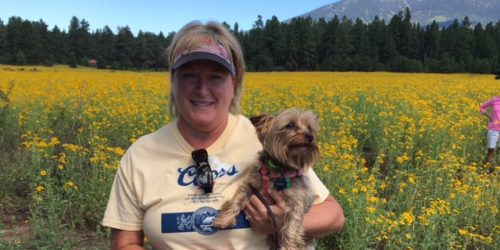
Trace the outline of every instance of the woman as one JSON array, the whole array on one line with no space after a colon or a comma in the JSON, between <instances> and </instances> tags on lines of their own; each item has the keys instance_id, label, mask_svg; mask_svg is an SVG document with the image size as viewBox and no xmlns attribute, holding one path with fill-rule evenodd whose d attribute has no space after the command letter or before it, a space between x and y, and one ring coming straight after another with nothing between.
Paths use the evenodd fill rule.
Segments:
<instances>
[{"instance_id":1,"label":"woman","mask_svg":"<svg viewBox=\"0 0 500 250\"><path fill-rule=\"evenodd\" d=\"M487 136L487 146L488 148L486 157L484 162L485 164L490 163L491 165L492 161L494 152L497 147L499 139L500 133L500 96L496 96L488 101L480 105L480 112L489 118L489 122L486 129L488 129ZM488 107L492 109L491 115L489 115L487 111Z\"/></svg>"},{"instance_id":2,"label":"woman","mask_svg":"<svg viewBox=\"0 0 500 250\"><path fill-rule=\"evenodd\" d=\"M245 211L251 222L247 221L244 216L239 216L237 226L226 230L218 230L211 227L211 222L224 201L231 198L243 179L246 166L255 160L261 146L255 134L255 130L250 121L239 113L239 101L241 96L244 70L244 60L240 46L230 32L219 23L211 22L204 24L193 22L183 27L175 36L168 50L171 75L171 89L169 103L170 114L177 119L153 133L143 136L128 149L116 174L109 200L102 224L112 228L112 249L143 249L143 240L145 235L155 249L268 249L266 238L273 228L265 206L253 195ZM319 237L341 230L344 224L343 212L337 201L332 198L326 188L311 169L307 174L318 197L304 219L303 227L308 237ZM283 219L283 208L278 205L271 205L272 210L279 221ZM285 203L278 193L271 192L276 204Z\"/></svg>"}]
</instances>

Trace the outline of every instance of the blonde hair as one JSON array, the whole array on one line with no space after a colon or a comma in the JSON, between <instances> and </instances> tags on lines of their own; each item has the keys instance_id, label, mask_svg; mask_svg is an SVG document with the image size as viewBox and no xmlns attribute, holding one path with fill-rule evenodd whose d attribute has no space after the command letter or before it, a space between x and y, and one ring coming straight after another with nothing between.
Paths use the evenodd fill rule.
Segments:
<instances>
[{"instance_id":1,"label":"blonde hair","mask_svg":"<svg viewBox=\"0 0 500 250\"><path fill-rule=\"evenodd\" d=\"M245 64L242 50L237 40L227 28L218 22L211 21L204 24L199 21L194 21L187 24L178 31L173 38L172 42L167 49L169 67L171 74L170 80L172 85L170 89L169 106L169 112L172 117L177 117L178 113L173 92L173 87L174 81L172 68L175 60L182 53L196 49L207 42L207 39L220 44L227 50L231 61L237 71L234 77L234 95L229 108L230 113L237 114L241 113L240 106L240 101L242 93L243 77Z\"/></svg>"}]
</instances>

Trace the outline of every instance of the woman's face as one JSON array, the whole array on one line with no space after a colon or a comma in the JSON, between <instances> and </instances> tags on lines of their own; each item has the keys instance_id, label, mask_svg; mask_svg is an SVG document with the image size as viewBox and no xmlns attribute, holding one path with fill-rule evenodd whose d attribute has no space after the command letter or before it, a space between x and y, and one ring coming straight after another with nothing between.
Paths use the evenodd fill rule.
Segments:
<instances>
[{"instance_id":1,"label":"woman's face","mask_svg":"<svg viewBox=\"0 0 500 250\"><path fill-rule=\"evenodd\" d=\"M179 116L179 129L193 129L197 132L209 132L215 129L222 129L226 126L229 109L234 93L234 80L230 73L220 65L214 62L207 60L197 60L182 66L174 72L173 81L173 92Z\"/></svg>"}]
</instances>

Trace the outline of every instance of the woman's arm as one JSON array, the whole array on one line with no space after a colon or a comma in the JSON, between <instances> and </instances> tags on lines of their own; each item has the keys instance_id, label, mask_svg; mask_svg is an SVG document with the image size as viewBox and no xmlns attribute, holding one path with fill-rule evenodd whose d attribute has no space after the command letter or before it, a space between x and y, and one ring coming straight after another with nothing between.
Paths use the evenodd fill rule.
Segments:
<instances>
[{"instance_id":1,"label":"woman's arm","mask_svg":"<svg viewBox=\"0 0 500 250\"><path fill-rule=\"evenodd\" d=\"M144 235L142 231L129 231L117 229L113 228L111 234L111 250L144 250L143 246L144 242Z\"/></svg>"},{"instance_id":2,"label":"woman's arm","mask_svg":"<svg viewBox=\"0 0 500 250\"><path fill-rule=\"evenodd\" d=\"M303 228L306 235L313 238L317 238L326 236L331 233L338 232L342 230L344 226L345 220L342 208L339 204L333 197L329 195L323 202L312 206L309 211L305 214L303 224Z\"/></svg>"}]
</instances>

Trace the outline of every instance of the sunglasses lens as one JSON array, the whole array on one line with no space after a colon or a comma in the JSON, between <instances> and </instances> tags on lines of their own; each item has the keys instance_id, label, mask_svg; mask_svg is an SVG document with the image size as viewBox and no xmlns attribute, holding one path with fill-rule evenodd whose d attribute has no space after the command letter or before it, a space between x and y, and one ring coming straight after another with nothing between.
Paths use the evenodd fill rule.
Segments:
<instances>
[{"instance_id":1,"label":"sunglasses lens","mask_svg":"<svg viewBox=\"0 0 500 250\"><path fill-rule=\"evenodd\" d=\"M198 184L203 187L209 186L211 184L212 174L211 170L209 167L205 166L206 167L200 167L197 172L197 174Z\"/></svg>"},{"instance_id":2,"label":"sunglasses lens","mask_svg":"<svg viewBox=\"0 0 500 250\"><path fill-rule=\"evenodd\" d=\"M196 173L196 180L198 184L198 186L202 188L205 192L206 193L210 193L212 192L213 182L212 170L211 169L208 162L208 154L206 150L204 149L200 149L192 152L192 158L195 162L197 166Z\"/></svg>"}]
</instances>

